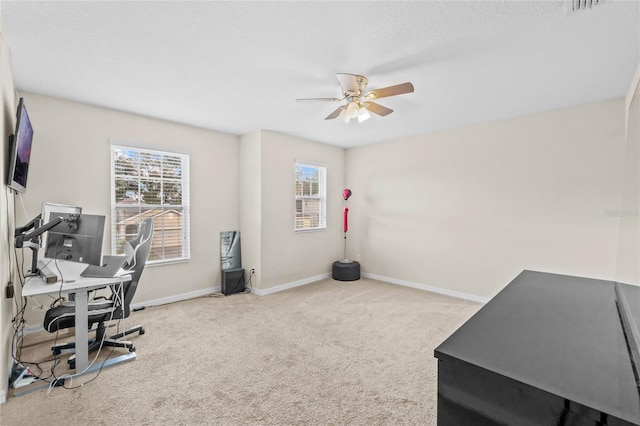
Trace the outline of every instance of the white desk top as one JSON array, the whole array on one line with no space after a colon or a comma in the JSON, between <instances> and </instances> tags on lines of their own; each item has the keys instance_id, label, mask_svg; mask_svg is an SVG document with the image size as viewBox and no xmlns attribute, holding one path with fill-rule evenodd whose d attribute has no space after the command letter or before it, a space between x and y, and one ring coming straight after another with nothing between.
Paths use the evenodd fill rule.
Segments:
<instances>
[{"instance_id":1,"label":"white desk top","mask_svg":"<svg viewBox=\"0 0 640 426\"><path fill-rule=\"evenodd\" d=\"M132 276L121 270L122 274L115 277L107 278L98 278L82 277L80 275L88 265L84 263L73 262L62 260L57 260L49 264L48 268L59 277L55 283L47 283L39 276L30 277L26 278L22 291L22 296L33 296L63 292L64 293L72 293L78 290L88 290L106 287L110 285L129 281ZM61 275L64 281L60 280Z\"/></svg>"}]
</instances>

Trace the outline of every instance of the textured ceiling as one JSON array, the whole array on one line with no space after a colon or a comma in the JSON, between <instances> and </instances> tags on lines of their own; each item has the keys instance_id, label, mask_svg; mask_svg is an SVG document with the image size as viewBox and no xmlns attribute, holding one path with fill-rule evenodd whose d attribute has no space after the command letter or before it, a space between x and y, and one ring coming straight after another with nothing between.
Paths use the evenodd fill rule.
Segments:
<instances>
[{"instance_id":1,"label":"textured ceiling","mask_svg":"<svg viewBox=\"0 0 640 426\"><path fill-rule=\"evenodd\" d=\"M18 89L83 102L235 134L245 134L262 128L344 147L350 147L595 101L624 96L640 58L640 1L602 0L594 8L572 13L564 0L547 1L275 2L204 2L200 1L138 2L27 2L1 1L4 35L12 51L14 78ZM378 102L396 111L385 118L376 116L363 123L323 119L340 104L328 103L296 103L295 98L340 96L336 72L363 74L369 78L369 90L411 80L416 93L382 99Z\"/></svg>"}]
</instances>

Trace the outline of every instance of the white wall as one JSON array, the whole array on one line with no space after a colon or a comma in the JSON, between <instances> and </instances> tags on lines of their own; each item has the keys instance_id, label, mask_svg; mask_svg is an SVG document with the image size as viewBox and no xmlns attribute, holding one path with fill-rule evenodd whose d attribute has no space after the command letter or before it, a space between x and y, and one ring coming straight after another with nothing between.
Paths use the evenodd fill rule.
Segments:
<instances>
[{"instance_id":1,"label":"white wall","mask_svg":"<svg viewBox=\"0 0 640 426\"><path fill-rule=\"evenodd\" d=\"M9 151L9 135L12 134L15 126L17 105L12 72L10 50L3 37L0 18L0 100L1 104L0 123L0 174L2 181L2 190L0 196L0 238L2 242L0 246L0 349L0 399L0 403L4 402L7 389L13 335L12 319L17 311L16 304L22 304L19 299L6 297L5 289L7 284L11 281L16 283L14 287L18 288L13 249L14 209L14 197L12 192L6 185L6 178L8 173Z\"/></svg>"},{"instance_id":2,"label":"white wall","mask_svg":"<svg viewBox=\"0 0 640 426\"><path fill-rule=\"evenodd\" d=\"M103 253L110 253L110 140L129 142L140 146L190 153L191 247L191 258L189 262L146 267L136 293L134 303L173 296L215 287L220 285L220 245L219 236L221 231L238 229L238 137L230 135L63 100L22 92L35 130L29 180L24 202L29 219L39 213L43 201L82 206L84 213L107 215L107 220ZM20 211L18 222L27 220Z\"/></svg>"},{"instance_id":3,"label":"white wall","mask_svg":"<svg viewBox=\"0 0 640 426\"><path fill-rule=\"evenodd\" d=\"M639 65L626 99L626 142L623 189L622 199L619 212L620 222L619 242L618 246L616 280L621 282L640 285L640 65Z\"/></svg>"},{"instance_id":4,"label":"white wall","mask_svg":"<svg viewBox=\"0 0 640 426\"><path fill-rule=\"evenodd\" d=\"M347 151L346 183L354 192L350 200L351 228L349 257L361 260L364 272L414 283L490 298L523 269L528 269L610 279L615 277L618 219L606 213L619 207L621 190L624 143L624 104L622 98L607 101L351 149Z\"/></svg>"},{"instance_id":5,"label":"white wall","mask_svg":"<svg viewBox=\"0 0 640 426\"><path fill-rule=\"evenodd\" d=\"M261 270L260 289L263 290L329 273L333 262L342 258L341 245L341 194L344 187L344 167L345 153L344 149L269 131L261 131ZM295 160L324 164L327 168L327 229L322 231L294 232L295 204ZM245 268L252 268L250 264L243 262Z\"/></svg>"},{"instance_id":6,"label":"white wall","mask_svg":"<svg viewBox=\"0 0 640 426\"><path fill-rule=\"evenodd\" d=\"M257 131L250 134L244 135L240 138L239 151L239 165L238 169L240 189L240 220L242 263L246 270L246 280L252 279L250 285L254 288L261 288L260 278L261 274L261 238L262 222L261 183L262 175L261 148L261 132ZM255 276L250 277L251 268L255 269Z\"/></svg>"}]
</instances>

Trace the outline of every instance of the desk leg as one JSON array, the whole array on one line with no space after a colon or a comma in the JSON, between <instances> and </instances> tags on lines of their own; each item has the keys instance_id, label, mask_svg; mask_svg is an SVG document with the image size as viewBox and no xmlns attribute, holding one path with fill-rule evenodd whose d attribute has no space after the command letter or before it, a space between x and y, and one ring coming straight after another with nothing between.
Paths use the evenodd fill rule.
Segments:
<instances>
[{"instance_id":1,"label":"desk leg","mask_svg":"<svg viewBox=\"0 0 640 426\"><path fill-rule=\"evenodd\" d=\"M82 372L87 368L88 364L88 294L86 290L79 290L75 294L75 329L76 349L75 347L76 358L75 362L76 372Z\"/></svg>"}]
</instances>

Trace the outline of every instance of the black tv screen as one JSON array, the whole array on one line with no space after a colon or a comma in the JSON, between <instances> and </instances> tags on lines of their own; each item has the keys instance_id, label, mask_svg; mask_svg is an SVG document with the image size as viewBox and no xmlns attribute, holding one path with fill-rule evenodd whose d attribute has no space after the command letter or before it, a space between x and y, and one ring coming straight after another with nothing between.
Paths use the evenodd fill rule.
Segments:
<instances>
[{"instance_id":1,"label":"black tv screen","mask_svg":"<svg viewBox=\"0 0 640 426\"><path fill-rule=\"evenodd\" d=\"M26 189L28 172L29 168L33 135L33 129L24 103L24 99L20 98L17 111L17 119L15 132L11 146L10 161L8 179L8 186L23 193Z\"/></svg>"}]
</instances>

